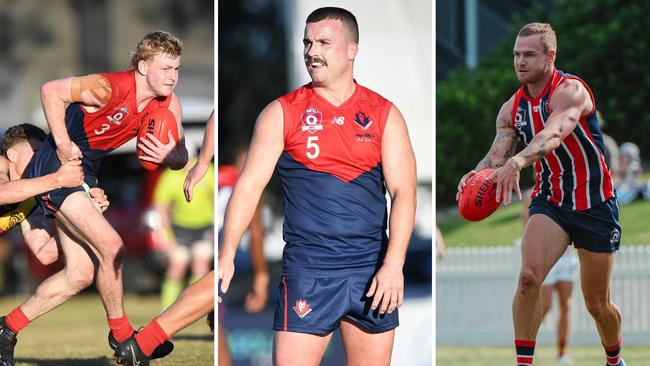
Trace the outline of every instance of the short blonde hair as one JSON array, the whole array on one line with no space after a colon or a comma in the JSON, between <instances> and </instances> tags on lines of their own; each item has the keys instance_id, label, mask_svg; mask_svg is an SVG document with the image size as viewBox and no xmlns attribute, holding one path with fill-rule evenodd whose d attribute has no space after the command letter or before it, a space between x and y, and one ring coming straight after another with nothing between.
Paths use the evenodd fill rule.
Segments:
<instances>
[{"instance_id":1,"label":"short blonde hair","mask_svg":"<svg viewBox=\"0 0 650 366\"><path fill-rule=\"evenodd\" d=\"M156 55L159 54L166 54L173 58L179 57L182 53L183 47L183 42L168 32L162 31L157 31L146 34L144 37L138 44L136 49L132 54L130 65L130 70L136 70L140 60L148 61Z\"/></svg>"},{"instance_id":2,"label":"short blonde hair","mask_svg":"<svg viewBox=\"0 0 650 366\"><path fill-rule=\"evenodd\" d=\"M549 23L540 23L536 22L527 24L519 30L518 35L522 37L534 35L542 35L542 38L541 38L545 53L551 50L557 51L557 41L555 32Z\"/></svg>"}]
</instances>

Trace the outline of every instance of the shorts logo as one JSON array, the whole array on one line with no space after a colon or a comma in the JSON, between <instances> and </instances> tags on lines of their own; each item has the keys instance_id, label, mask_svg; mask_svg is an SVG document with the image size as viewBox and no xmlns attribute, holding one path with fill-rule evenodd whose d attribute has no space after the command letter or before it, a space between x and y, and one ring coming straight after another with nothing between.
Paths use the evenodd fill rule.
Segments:
<instances>
[{"instance_id":1,"label":"shorts logo","mask_svg":"<svg viewBox=\"0 0 650 366\"><path fill-rule=\"evenodd\" d=\"M300 129L303 131L307 131L311 133L318 131L323 129L322 122L322 113L318 109L313 107L309 107L304 112L301 117L302 128Z\"/></svg>"},{"instance_id":2,"label":"shorts logo","mask_svg":"<svg viewBox=\"0 0 650 366\"><path fill-rule=\"evenodd\" d=\"M368 129L373 122L364 112L360 111L356 113L355 122L360 126L366 130Z\"/></svg>"},{"instance_id":3,"label":"shorts logo","mask_svg":"<svg viewBox=\"0 0 650 366\"><path fill-rule=\"evenodd\" d=\"M611 244L615 244L619 242L620 240L620 234L619 230L615 228L615 229L612 230L610 234L610 242Z\"/></svg>"},{"instance_id":4,"label":"shorts logo","mask_svg":"<svg viewBox=\"0 0 650 366\"><path fill-rule=\"evenodd\" d=\"M295 301L295 306L293 306L293 309L301 319L303 318L312 311L312 310L306 299L299 299Z\"/></svg>"}]
</instances>

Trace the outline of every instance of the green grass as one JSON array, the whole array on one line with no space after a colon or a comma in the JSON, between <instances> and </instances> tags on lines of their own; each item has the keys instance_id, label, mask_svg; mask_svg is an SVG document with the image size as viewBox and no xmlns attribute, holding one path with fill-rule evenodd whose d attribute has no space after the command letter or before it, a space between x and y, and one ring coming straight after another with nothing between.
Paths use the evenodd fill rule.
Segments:
<instances>
[{"instance_id":1,"label":"green grass","mask_svg":"<svg viewBox=\"0 0 650 366\"><path fill-rule=\"evenodd\" d=\"M438 225L443 235L447 247L497 246L508 246L521 236L522 224L520 217L523 207L523 203L519 202L506 206L502 206L491 216L480 222L467 222L457 214L451 214L438 219ZM641 245L650 244L650 230L648 230L648 214L650 210L650 201L637 201L630 204L621 206L620 219L623 234L622 239L622 245Z\"/></svg>"},{"instance_id":2,"label":"green grass","mask_svg":"<svg viewBox=\"0 0 650 366\"><path fill-rule=\"evenodd\" d=\"M438 346L436 350L436 364L447 366L496 366L515 365L514 352L514 347L456 347ZM580 346L569 346L569 353L577 366L588 365L602 365L606 364L603 348L595 346L590 347ZM650 358L650 347L644 346L627 346L623 345L623 349L622 353L625 360L628 365L647 365ZM554 346L545 346L539 347L534 351L536 356L534 362L534 366L556 366L555 359L556 351Z\"/></svg>"},{"instance_id":3,"label":"green grass","mask_svg":"<svg viewBox=\"0 0 650 366\"><path fill-rule=\"evenodd\" d=\"M97 295L89 294L76 297L53 311L37 319L19 334L15 354L18 366L94 366L115 365L112 361L112 353L108 346L107 340L108 326L100 299ZM172 338L175 348L172 354L161 360L154 361L151 365L168 366L195 365L193 366L214 365L213 337L204 321L199 321L179 333ZM134 327L148 324L159 312L159 299L155 297L141 297L128 295L125 299L125 308ZM0 313L5 314L19 304L22 299L6 299L0 299Z\"/></svg>"}]
</instances>

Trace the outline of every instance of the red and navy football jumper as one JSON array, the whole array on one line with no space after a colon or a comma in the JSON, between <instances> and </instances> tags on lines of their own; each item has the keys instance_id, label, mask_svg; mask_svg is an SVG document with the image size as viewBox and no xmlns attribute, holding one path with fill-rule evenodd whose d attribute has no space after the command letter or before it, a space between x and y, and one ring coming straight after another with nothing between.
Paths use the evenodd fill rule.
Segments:
<instances>
[{"instance_id":1,"label":"red and navy football jumper","mask_svg":"<svg viewBox=\"0 0 650 366\"><path fill-rule=\"evenodd\" d=\"M121 72L100 74L109 81L111 88L111 98L104 107L94 112L89 112L79 103L71 103L66 110L65 119L67 130L71 140L79 147L83 155L82 163L86 184L92 187L97 185L97 176L102 158L110 152L135 137L142 122L152 109L159 108L168 108L171 100L171 96L152 99L142 111L138 112L137 107L135 77L134 70ZM42 176L57 171L61 164L56 154L56 147L51 133L35 156L29 170L29 177L35 177ZM42 205L51 212L56 212L66 197L73 192L83 190L82 187L68 189L64 188L52 191L37 198Z\"/></svg>"},{"instance_id":2,"label":"red and navy football jumper","mask_svg":"<svg viewBox=\"0 0 650 366\"><path fill-rule=\"evenodd\" d=\"M327 334L336 328L343 317L371 331L382 331L394 328L398 323L397 312L383 317L369 310L371 301L364 296L373 274L381 264L387 244L387 210L381 160L382 135L393 103L357 83L353 95L341 105L335 106L318 94L310 83L278 99L282 106L284 115L284 149L276 167L283 189L284 226L283 236L286 243L283 255L283 274L275 316L274 329L320 334Z\"/></svg>"}]
</instances>

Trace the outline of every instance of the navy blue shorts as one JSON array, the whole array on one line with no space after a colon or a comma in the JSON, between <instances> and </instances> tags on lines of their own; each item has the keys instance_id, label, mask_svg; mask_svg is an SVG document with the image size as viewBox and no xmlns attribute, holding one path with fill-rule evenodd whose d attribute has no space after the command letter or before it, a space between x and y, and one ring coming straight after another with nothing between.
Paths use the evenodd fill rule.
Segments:
<instances>
[{"instance_id":1,"label":"navy blue shorts","mask_svg":"<svg viewBox=\"0 0 650 366\"><path fill-rule=\"evenodd\" d=\"M32 178L39 177L56 172L60 168L61 164L56 153L56 148L51 134L46 139L41 147L36 153L30 164L27 177ZM40 206L44 209L46 214L51 215L57 212L60 208L64 200L71 194L78 191L84 191L84 187L81 186L73 188L62 188L54 190L38 196L36 198ZM84 172L84 181L90 187L97 187L97 182L96 173L91 168L91 164L84 160L82 164Z\"/></svg>"},{"instance_id":2,"label":"navy blue shorts","mask_svg":"<svg viewBox=\"0 0 650 366\"><path fill-rule=\"evenodd\" d=\"M396 328L399 324L397 308L392 314L379 314L379 309L371 311L372 298L365 297L374 274L366 275L360 275L337 278L313 278L296 276L282 277L279 287L279 294L274 317L274 330L326 335L337 329L342 319L346 319L356 324L367 331L377 333L386 331Z\"/></svg>"},{"instance_id":3,"label":"navy blue shorts","mask_svg":"<svg viewBox=\"0 0 650 366\"><path fill-rule=\"evenodd\" d=\"M619 206L615 196L609 199L584 211L572 210L560 207L538 197L534 197L529 208L529 217L535 214L542 214L548 217L558 224L568 235L576 248L583 248L591 252L604 253L612 253L619 249L622 231L619 221Z\"/></svg>"}]
</instances>

